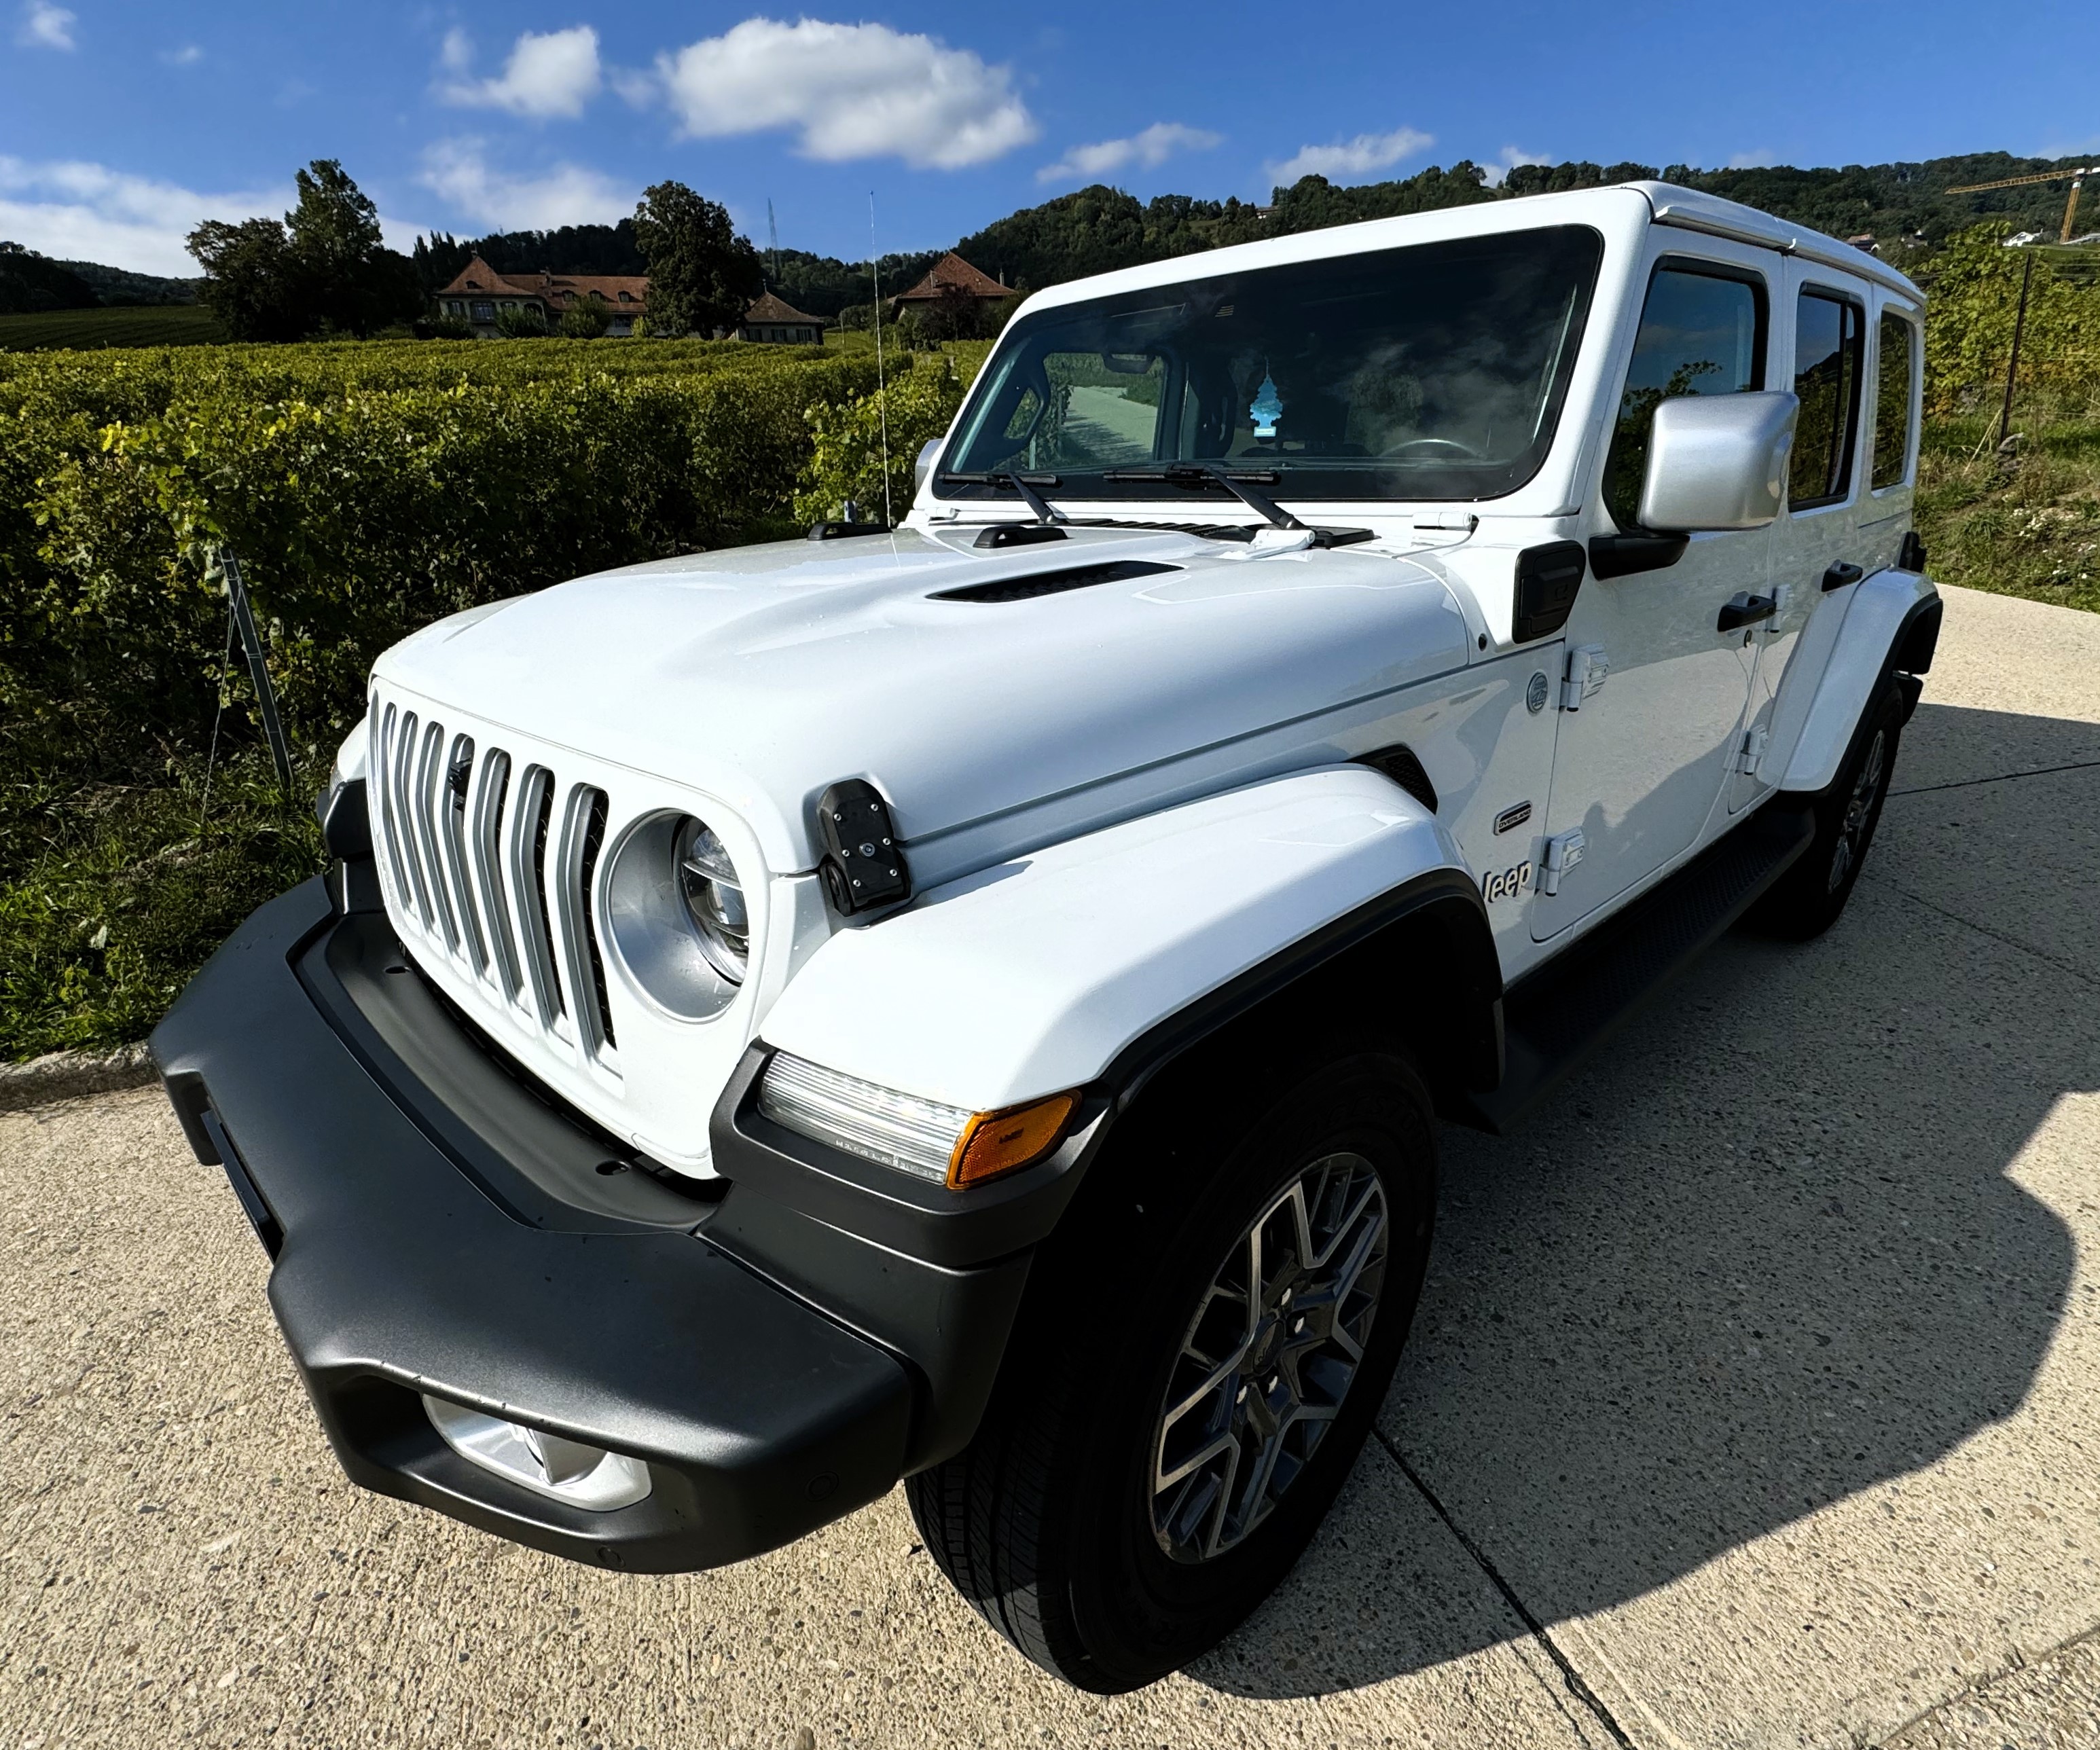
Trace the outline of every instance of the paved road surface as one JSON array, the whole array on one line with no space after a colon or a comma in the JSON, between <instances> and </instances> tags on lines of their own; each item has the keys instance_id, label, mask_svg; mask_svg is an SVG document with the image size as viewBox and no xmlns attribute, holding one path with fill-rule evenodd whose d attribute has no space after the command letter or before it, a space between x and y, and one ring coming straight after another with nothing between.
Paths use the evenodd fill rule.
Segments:
<instances>
[{"instance_id":1,"label":"paved road surface","mask_svg":"<svg viewBox=\"0 0 2100 1750\"><path fill-rule=\"evenodd\" d=\"M1940 663L1905 743L1880 841L1846 919L1806 949L1732 938L1512 1139L1448 1133L1442 1224L1418 1329L1373 1444L1323 1536L1277 1599L1199 1668L1136 1696L1105 1703L1057 1686L996 1642L944 1588L897 1498L742 1568L667 1580L608 1576L506 1545L344 1483L319 1435L264 1307L264 1260L221 1179L191 1162L157 1093L144 1091L0 1119L0 1746L213 1744L686 1747L996 1745L1900 1746L1913 1750L2100 1744L2100 617L1952 592Z\"/></svg>"}]
</instances>

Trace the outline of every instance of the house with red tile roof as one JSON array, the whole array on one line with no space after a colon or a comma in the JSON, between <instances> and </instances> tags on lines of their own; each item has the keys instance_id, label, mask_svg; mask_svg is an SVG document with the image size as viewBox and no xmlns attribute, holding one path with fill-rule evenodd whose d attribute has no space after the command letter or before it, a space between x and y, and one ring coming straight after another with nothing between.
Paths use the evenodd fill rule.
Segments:
<instances>
[{"instance_id":1,"label":"house with red tile roof","mask_svg":"<svg viewBox=\"0 0 2100 1750\"><path fill-rule=\"evenodd\" d=\"M553 328L566 310L594 299L603 306L610 320L608 335L632 335L646 310L648 280L642 276L554 275L543 271L527 274L499 275L477 255L436 297L440 316L469 323L483 338L497 336L497 313L505 307L536 307L546 327Z\"/></svg>"},{"instance_id":2,"label":"house with red tile roof","mask_svg":"<svg viewBox=\"0 0 2100 1750\"><path fill-rule=\"evenodd\" d=\"M738 327L738 337L747 341L768 343L822 346L827 320L796 310L769 290L748 306Z\"/></svg>"},{"instance_id":3,"label":"house with red tile roof","mask_svg":"<svg viewBox=\"0 0 2100 1750\"><path fill-rule=\"evenodd\" d=\"M898 305L938 303L945 298L960 296L987 300L1005 299L1015 296L1013 290L980 271L951 251L946 254L915 285L896 297Z\"/></svg>"}]
</instances>

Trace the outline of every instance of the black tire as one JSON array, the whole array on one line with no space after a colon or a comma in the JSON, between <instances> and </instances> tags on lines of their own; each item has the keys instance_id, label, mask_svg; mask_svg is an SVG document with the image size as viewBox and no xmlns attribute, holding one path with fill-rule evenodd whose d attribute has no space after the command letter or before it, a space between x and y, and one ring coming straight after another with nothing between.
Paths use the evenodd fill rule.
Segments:
<instances>
[{"instance_id":1,"label":"black tire","mask_svg":"<svg viewBox=\"0 0 2100 1750\"><path fill-rule=\"evenodd\" d=\"M1809 803L1816 831L1809 848L1750 913L1749 922L1765 933L1794 940L1809 940L1829 928L1842 913L1860 876L1887 796L1907 711L1905 696L1893 677L1886 677L1868 705L1835 782Z\"/></svg>"},{"instance_id":2,"label":"black tire","mask_svg":"<svg viewBox=\"0 0 2100 1750\"><path fill-rule=\"evenodd\" d=\"M1418 1296L1435 1207L1435 1153L1428 1091L1406 1057L1384 1046L1352 1048L1241 1107L1216 1144L1175 1147L1132 1113L1123 1142L1094 1166L1086 1196L1037 1265L1029 1302L979 1432L963 1453L909 1479L909 1502L929 1551L985 1620L1028 1658L1083 1689L1114 1694L1153 1682L1213 1646L1275 1587L1311 1538L1352 1465L1390 1383ZM1252 1490L1220 1452L1163 1491L1153 1483L1206 1444L1202 1419L1255 1468L1271 1451L1270 1488ZM1219 1285L1260 1259L1265 1294L1280 1297L1250 1351L1242 1336L1245 1300ZM1286 1281L1284 1232L1311 1236L1317 1267ZM1206 1373L1219 1383L1180 1418L1167 1413ZM1361 1339L1352 1373L1344 1342L1321 1337L1325 1320ZM1271 1441L1261 1406L1281 1404L1284 1432ZM1211 1370L1216 1358L1238 1342L1238 1369ZM1385 1241L1379 1260L1369 1223L1382 1211ZM1194 1127L1176 1110L1172 1130L1185 1141Z\"/></svg>"}]
</instances>

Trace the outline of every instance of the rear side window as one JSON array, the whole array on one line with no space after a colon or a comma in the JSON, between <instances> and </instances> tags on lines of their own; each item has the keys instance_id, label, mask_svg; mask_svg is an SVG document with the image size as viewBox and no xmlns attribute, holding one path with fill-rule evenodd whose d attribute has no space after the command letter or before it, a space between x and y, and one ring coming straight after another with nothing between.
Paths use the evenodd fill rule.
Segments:
<instances>
[{"instance_id":1,"label":"rear side window","mask_svg":"<svg viewBox=\"0 0 2100 1750\"><path fill-rule=\"evenodd\" d=\"M1872 486L1877 490L1901 484L1908 475L1910 416L1916 374L1916 330L1912 322L1891 311L1882 314L1878 325L1878 362Z\"/></svg>"},{"instance_id":2,"label":"rear side window","mask_svg":"<svg viewBox=\"0 0 2100 1750\"><path fill-rule=\"evenodd\" d=\"M1621 530L1635 528L1655 409L1664 399L1682 395L1728 394L1762 388L1767 313L1766 295L1761 278L1721 266L1665 258L1653 273L1636 337L1605 471L1604 492L1607 508Z\"/></svg>"},{"instance_id":3,"label":"rear side window","mask_svg":"<svg viewBox=\"0 0 2100 1750\"><path fill-rule=\"evenodd\" d=\"M1857 435L1864 361L1864 314L1858 306L1825 292L1803 290L1798 303L1793 389L1801 405L1790 468L1790 507L1797 510L1842 500L1851 490L1850 468Z\"/></svg>"}]
</instances>

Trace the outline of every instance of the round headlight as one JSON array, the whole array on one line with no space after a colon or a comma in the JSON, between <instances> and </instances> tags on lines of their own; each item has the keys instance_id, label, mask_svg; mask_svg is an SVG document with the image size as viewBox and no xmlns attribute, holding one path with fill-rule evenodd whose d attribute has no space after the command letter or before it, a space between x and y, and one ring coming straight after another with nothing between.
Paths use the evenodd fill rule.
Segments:
<instances>
[{"instance_id":1,"label":"round headlight","mask_svg":"<svg viewBox=\"0 0 2100 1750\"><path fill-rule=\"evenodd\" d=\"M748 975L751 924L743 881L721 837L704 822L690 816L662 813L637 823L614 852L603 889L606 931L615 959L635 987L660 1008L683 1020L706 1020L727 1008Z\"/></svg>"},{"instance_id":2,"label":"round headlight","mask_svg":"<svg viewBox=\"0 0 2100 1750\"><path fill-rule=\"evenodd\" d=\"M701 950L714 969L733 984L740 985L748 974L749 924L743 892L733 863L717 833L702 822L688 817L680 829L676 853L678 879L686 914L697 935Z\"/></svg>"}]
</instances>

